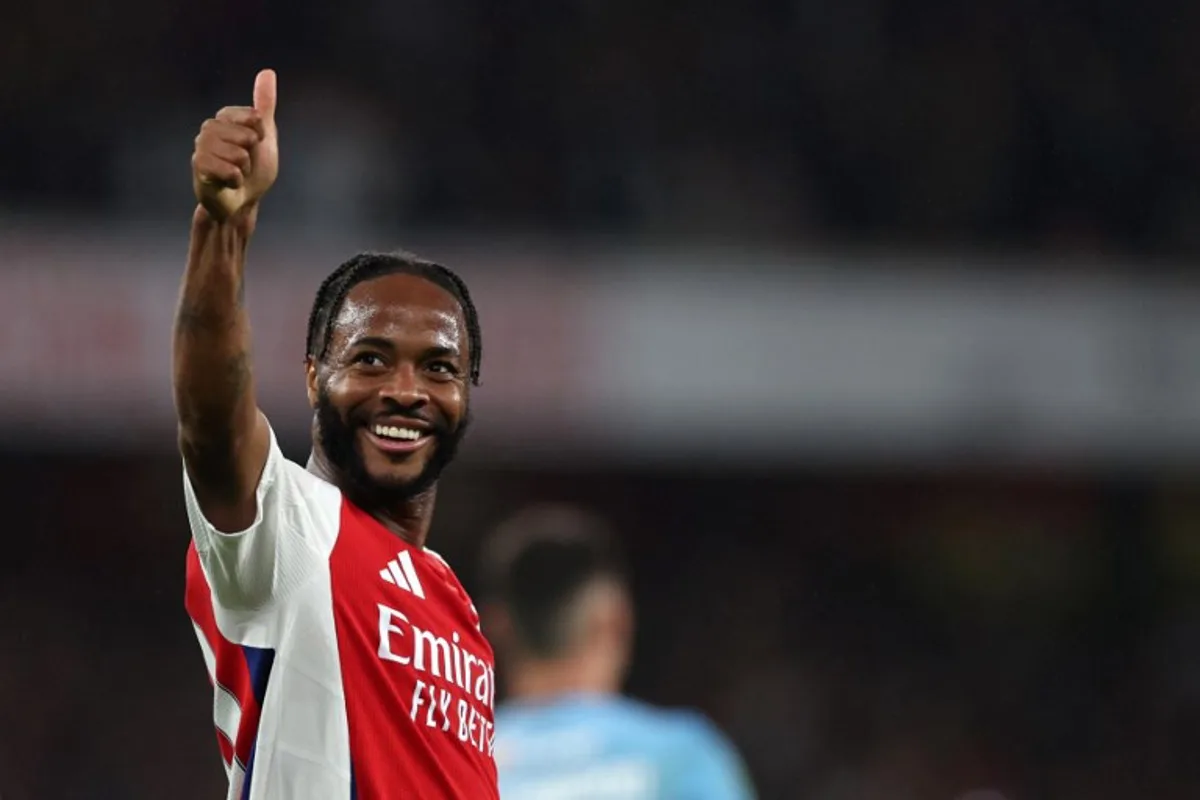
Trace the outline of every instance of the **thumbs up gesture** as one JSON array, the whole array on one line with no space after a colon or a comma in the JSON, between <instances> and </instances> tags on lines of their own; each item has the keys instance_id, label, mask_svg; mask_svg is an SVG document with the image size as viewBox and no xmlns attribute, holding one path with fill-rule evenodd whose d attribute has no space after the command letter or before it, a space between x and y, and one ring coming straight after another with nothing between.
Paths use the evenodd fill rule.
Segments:
<instances>
[{"instance_id":1,"label":"thumbs up gesture","mask_svg":"<svg viewBox=\"0 0 1200 800\"><path fill-rule=\"evenodd\" d=\"M214 219L224 220L257 203L275 181L278 173L278 144L275 120L276 94L276 74L271 70L263 70L257 75L254 87L252 107L236 106L222 108L214 117L204 122L196 139L192 159L193 187L197 200Z\"/></svg>"}]
</instances>

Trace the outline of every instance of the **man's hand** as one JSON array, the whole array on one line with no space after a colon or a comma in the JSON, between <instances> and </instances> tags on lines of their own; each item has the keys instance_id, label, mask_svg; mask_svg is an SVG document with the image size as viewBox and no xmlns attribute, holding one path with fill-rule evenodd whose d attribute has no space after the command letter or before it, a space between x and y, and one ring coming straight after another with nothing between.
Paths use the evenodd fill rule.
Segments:
<instances>
[{"instance_id":1,"label":"man's hand","mask_svg":"<svg viewBox=\"0 0 1200 800\"><path fill-rule=\"evenodd\" d=\"M195 150L192 158L193 186L197 200L214 219L225 220L243 210L253 207L273 184L278 174L278 143L275 119L276 97L276 76L273 70L263 70L257 75L254 87L252 107L224 107L214 117L204 122L195 141Z\"/></svg>"}]
</instances>

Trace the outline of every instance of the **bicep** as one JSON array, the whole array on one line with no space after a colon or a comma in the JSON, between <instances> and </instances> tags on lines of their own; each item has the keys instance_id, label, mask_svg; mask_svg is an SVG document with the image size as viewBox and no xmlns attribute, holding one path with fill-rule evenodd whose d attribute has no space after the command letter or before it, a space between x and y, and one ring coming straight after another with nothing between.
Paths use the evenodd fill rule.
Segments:
<instances>
[{"instance_id":1,"label":"bicep","mask_svg":"<svg viewBox=\"0 0 1200 800\"><path fill-rule=\"evenodd\" d=\"M336 536L341 498L337 489L284 458L271 430L264 422L268 450L251 495L253 514L245 524L231 531L221 529L199 497L189 470L185 469L184 486L188 518L199 559L216 604L231 611L255 611L271 606L303 583L326 562Z\"/></svg>"}]
</instances>

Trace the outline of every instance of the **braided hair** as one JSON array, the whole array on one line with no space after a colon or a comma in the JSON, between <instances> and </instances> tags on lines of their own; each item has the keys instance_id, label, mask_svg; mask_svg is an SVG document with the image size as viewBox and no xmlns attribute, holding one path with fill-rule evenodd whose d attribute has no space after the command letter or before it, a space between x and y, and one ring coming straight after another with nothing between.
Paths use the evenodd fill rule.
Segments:
<instances>
[{"instance_id":1,"label":"braided hair","mask_svg":"<svg viewBox=\"0 0 1200 800\"><path fill-rule=\"evenodd\" d=\"M446 290L457 300L463 312L467 328L469 348L469 374L472 385L479 385L482 352L481 333L477 313L466 285L458 275L448 268L405 252L365 252L357 254L336 268L322 283L317 292L309 318L306 342L306 356L318 362L325 357L332 337L333 325L348 293L354 286L364 281L394 273L410 274L424 278Z\"/></svg>"}]
</instances>

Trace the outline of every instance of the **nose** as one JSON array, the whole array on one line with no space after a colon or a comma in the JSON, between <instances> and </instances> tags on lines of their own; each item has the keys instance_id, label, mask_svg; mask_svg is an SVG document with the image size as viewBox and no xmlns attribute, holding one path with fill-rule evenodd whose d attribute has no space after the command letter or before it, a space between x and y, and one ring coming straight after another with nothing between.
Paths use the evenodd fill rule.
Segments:
<instances>
[{"instance_id":1,"label":"nose","mask_svg":"<svg viewBox=\"0 0 1200 800\"><path fill-rule=\"evenodd\" d=\"M407 363L402 363L397 366L388 380L383 383L380 393L381 397L392 401L405 408L419 408L429 402L429 394L414 365Z\"/></svg>"}]
</instances>

